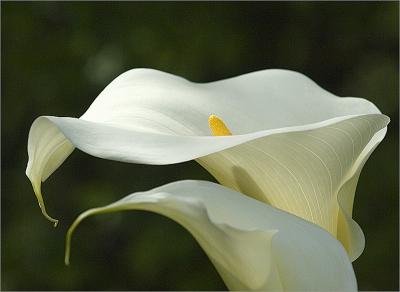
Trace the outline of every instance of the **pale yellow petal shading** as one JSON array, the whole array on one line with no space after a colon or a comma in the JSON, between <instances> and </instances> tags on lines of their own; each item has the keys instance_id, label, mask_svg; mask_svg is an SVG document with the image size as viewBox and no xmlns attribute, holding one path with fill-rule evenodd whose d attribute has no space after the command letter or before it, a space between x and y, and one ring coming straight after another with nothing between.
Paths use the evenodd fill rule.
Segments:
<instances>
[{"instance_id":1,"label":"pale yellow petal shading","mask_svg":"<svg viewBox=\"0 0 400 292\"><path fill-rule=\"evenodd\" d=\"M341 240L353 261L360 255L364 247L364 237L360 228L351 218L351 212L357 180L363 164L385 134L379 130L385 131L388 120L384 115L380 117L355 117L327 127L306 131L278 134L260 138L232 148L197 159L221 184L246 194L280 209L287 211L322 227Z\"/></svg>"}]
</instances>

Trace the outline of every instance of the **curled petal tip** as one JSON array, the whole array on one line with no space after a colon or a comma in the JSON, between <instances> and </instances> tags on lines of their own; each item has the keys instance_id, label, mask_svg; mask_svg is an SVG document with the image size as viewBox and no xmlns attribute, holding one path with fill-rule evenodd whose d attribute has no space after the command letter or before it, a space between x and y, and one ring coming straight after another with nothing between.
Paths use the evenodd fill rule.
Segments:
<instances>
[{"instance_id":1,"label":"curled petal tip","mask_svg":"<svg viewBox=\"0 0 400 292\"><path fill-rule=\"evenodd\" d=\"M58 223L58 220L49 216L46 210L45 206L41 192L40 187L40 185L36 184L34 180L30 179L31 180L35 195L37 199L39 206L44 217L48 220L53 223L54 227L57 227Z\"/></svg>"},{"instance_id":2,"label":"curled petal tip","mask_svg":"<svg viewBox=\"0 0 400 292\"><path fill-rule=\"evenodd\" d=\"M48 215L44 206L40 204L39 205L41 209L42 213L46 219L47 219L51 222L53 223L54 227L57 227L59 220L55 219Z\"/></svg>"},{"instance_id":3,"label":"curled petal tip","mask_svg":"<svg viewBox=\"0 0 400 292\"><path fill-rule=\"evenodd\" d=\"M65 266L69 267L70 265L69 258L69 254L67 258L67 256L65 256L64 261Z\"/></svg>"},{"instance_id":4,"label":"curled petal tip","mask_svg":"<svg viewBox=\"0 0 400 292\"><path fill-rule=\"evenodd\" d=\"M66 235L65 253L64 262L66 266L69 266L70 264L71 242L72 236L76 228L82 220L88 216L93 213L93 214L97 212L97 211L96 207L95 209L91 209L84 212L77 218L75 220L69 228Z\"/></svg>"},{"instance_id":5,"label":"curled petal tip","mask_svg":"<svg viewBox=\"0 0 400 292\"><path fill-rule=\"evenodd\" d=\"M66 266L69 266L70 264L70 254L71 242L71 238L75 228L75 221L70 228L68 230L66 236L65 251L64 262Z\"/></svg>"},{"instance_id":6,"label":"curled petal tip","mask_svg":"<svg viewBox=\"0 0 400 292\"><path fill-rule=\"evenodd\" d=\"M64 262L66 266L69 266L70 264L70 252L71 238L73 230L70 228L67 233L66 238L65 254L64 258Z\"/></svg>"}]
</instances>

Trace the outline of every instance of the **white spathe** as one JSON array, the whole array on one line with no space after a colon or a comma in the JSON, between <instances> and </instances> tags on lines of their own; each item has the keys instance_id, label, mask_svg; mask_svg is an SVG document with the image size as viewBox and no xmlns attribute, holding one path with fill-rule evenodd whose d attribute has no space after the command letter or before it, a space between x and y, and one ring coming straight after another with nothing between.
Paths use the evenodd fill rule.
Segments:
<instances>
[{"instance_id":1,"label":"white spathe","mask_svg":"<svg viewBox=\"0 0 400 292\"><path fill-rule=\"evenodd\" d=\"M361 253L364 247L364 236L359 226L352 219L352 206L358 177L365 162L374 149L384 137L389 119L370 102L360 98L340 98L324 90L302 74L284 70L265 70L211 83L198 84L170 74L148 69L135 69L122 74L107 86L81 118L43 116L36 119L31 128L28 144L29 161L26 172L32 183L43 212L47 217L40 189L41 183L62 163L75 147L97 157L135 163L156 164L171 164L195 159L209 171L220 183L321 226L341 241L354 261ZM234 135L219 137L210 136L207 119L211 113L221 117Z\"/></svg>"},{"instance_id":2,"label":"white spathe","mask_svg":"<svg viewBox=\"0 0 400 292\"><path fill-rule=\"evenodd\" d=\"M127 210L146 210L161 214L177 222L190 232L204 250L230 290L291 291L357 291L357 283L351 263L343 246L328 232L314 224L217 184L203 181L179 181L144 192L135 193L107 206L88 210L79 216L68 231L66 247L66 263L69 264L71 236L81 221L91 215Z\"/></svg>"}]
</instances>

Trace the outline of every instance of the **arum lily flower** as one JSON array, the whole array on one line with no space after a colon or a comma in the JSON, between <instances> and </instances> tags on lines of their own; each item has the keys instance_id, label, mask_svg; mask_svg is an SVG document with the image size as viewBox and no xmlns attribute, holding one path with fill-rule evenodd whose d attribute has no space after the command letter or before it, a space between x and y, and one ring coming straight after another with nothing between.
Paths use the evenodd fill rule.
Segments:
<instances>
[{"instance_id":1,"label":"arum lily flower","mask_svg":"<svg viewBox=\"0 0 400 292\"><path fill-rule=\"evenodd\" d=\"M279 210L261 202L214 183L202 181L179 181L145 192L135 193L107 206L88 210L78 217L69 230L67 236L66 263L69 262L70 241L73 232L81 221L91 215L126 210L145 210L155 212L170 218L180 224L190 232L207 254L227 286L231 290L294 291L357 291L357 285L352 265L344 248L331 234L318 226L286 212Z\"/></svg>"},{"instance_id":2,"label":"arum lily flower","mask_svg":"<svg viewBox=\"0 0 400 292\"><path fill-rule=\"evenodd\" d=\"M148 69L133 69L119 76L105 88L80 118L41 116L33 122L29 135L28 148L29 160L26 173L31 181L43 214L53 222L58 222L47 215L41 192L41 184L56 170L75 148L97 157L127 162L159 165L177 163L194 159L204 167L223 185L277 208L288 212L324 228L342 243L353 261L361 254L364 247L364 237L360 227L352 218L352 209L356 185L362 168L369 156L384 137L389 119L379 111L375 105L365 99L349 97L341 98L326 91L302 74L284 70L264 70L220 81L202 84L194 83L170 74Z\"/></svg>"}]
</instances>

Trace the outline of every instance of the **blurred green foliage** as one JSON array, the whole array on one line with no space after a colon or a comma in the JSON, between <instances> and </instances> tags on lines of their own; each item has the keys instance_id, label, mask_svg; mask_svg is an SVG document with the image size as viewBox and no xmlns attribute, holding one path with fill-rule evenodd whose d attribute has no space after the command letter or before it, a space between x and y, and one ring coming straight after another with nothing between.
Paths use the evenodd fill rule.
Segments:
<instances>
[{"instance_id":1,"label":"blurred green foliage","mask_svg":"<svg viewBox=\"0 0 400 292\"><path fill-rule=\"evenodd\" d=\"M64 237L68 226L78 214L88 208L106 204L132 192L146 190L168 182L186 178L214 180L207 172L194 162L165 166L151 166L127 164L98 159L76 151L44 185L43 190L50 214L62 220L56 230L41 215L25 172L27 157L26 147L29 128L34 118L40 115L80 116L104 87L115 77L126 70L138 67L148 67L170 72L198 82L212 81L266 68L285 68L303 72L329 91L341 96L360 96L369 99L391 118L387 137L373 154L362 172L355 201L354 217L364 230L366 237L366 251L354 264L360 290L398 290L398 103L399 85L398 64L399 2L328 2L185 3L97 2L1 2L2 152L2 290L221 290L226 288L203 251L184 229L168 219L151 213L133 212L99 216L84 222L76 232L72 247L72 266L67 268L63 265Z\"/></svg>"}]
</instances>

